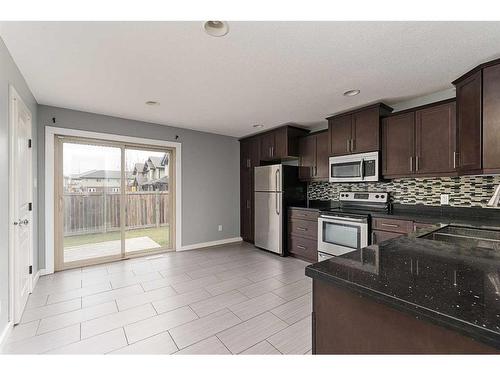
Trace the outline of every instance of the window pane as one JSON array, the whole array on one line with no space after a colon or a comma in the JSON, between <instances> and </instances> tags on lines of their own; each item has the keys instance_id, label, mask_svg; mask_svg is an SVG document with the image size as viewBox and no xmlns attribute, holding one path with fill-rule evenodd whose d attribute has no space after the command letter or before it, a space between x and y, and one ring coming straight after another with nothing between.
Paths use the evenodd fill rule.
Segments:
<instances>
[{"instance_id":1,"label":"window pane","mask_svg":"<svg viewBox=\"0 0 500 375\"><path fill-rule=\"evenodd\" d=\"M63 142L63 194L62 198L63 214L64 263L86 260L110 256L121 256L120 207L119 191L121 184L121 149L115 147Z\"/></svg>"},{"instance_id":2,"label":"window pane","mask_svg":"<svg viewBox=\"0 0 500 375\"><path fill-rule=\"evenodd\" d=\"M157 250L165 248L171 248L170 211L169 171L170 153L156 150L132 149L128 147L125 152L126 188L126 213L125 252L129 253L150 250Z\"/></svg>"}]
</instances>

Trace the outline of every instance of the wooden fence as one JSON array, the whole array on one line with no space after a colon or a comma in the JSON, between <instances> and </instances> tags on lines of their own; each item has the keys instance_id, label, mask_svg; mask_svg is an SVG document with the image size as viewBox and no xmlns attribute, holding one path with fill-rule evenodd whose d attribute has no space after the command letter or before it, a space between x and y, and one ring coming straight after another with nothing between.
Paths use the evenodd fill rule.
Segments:
<instances>
[{"instance_id":1,"label":"wooden fence","mask_svg":"<svg viewBox=\"0 0 500 375\"><path fill-rule=\"evenodd\" d=\"M120 193L113 193L99 192L97 193L64 193L64 236L107 232L120 230ZM169 224L169 197L168 192L132 192L125 195L125 224L127 229L135 229L157 227Z\"/></svg>"}]
</instances>

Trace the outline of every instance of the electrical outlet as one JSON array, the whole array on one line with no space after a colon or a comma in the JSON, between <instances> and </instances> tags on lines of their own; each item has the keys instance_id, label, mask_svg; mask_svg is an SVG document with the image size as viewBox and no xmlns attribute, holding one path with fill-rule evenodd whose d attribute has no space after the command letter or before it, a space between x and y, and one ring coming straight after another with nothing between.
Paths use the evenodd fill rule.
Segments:
<instances>
[{"instance_id":1,"label":"electrical outlet","mask_svg":"<svg viewBox=\"0 0 500 375\"><path fill-rule=\"evenodd\" d=\"M223 227L220 223L218 226L218 231L221 232L222 232L223 228Z\"/></svg>"},{"instance_id":2,"label":"electrical outlet","mask_svg":"<svg viewBox=\"0 0 500 375\"><path fill-rule=\"evenodd\" d=\"M443 205L449 205L449 194L441 194L440 197L440 204Z\"/></svg>"}]
</instances>

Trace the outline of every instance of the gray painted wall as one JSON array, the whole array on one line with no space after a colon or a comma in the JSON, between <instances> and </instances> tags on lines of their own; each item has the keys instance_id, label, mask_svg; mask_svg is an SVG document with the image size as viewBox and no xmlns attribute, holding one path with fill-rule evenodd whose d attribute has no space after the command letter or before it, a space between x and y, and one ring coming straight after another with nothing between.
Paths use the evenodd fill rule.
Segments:
<instances>
[{"instance_id":1,"label":"gray painted wall","mask_svg":"<svg viewBox=\"0 0 500 375\"><path fill-rule=\"evenodd\" d=\"M40 105L38 109L39 126L38 147L39 197L39 210L40 232L39 240L40 256L40 267L44 265L45 259L44 252L45 230L52 230L52 223L44 223L44 180L45 162L44 158L45 126L51 126L170 141L175 141L175 135L179 136L178 142L182 142L182 246L236 237L240 236L239 219L239 143L236 138L142 122L60 108ZM223 224L223 231L218 233L218 224ZM55 117L56 123L51 120Z\"/></svg>"},{"instance_id":2,"label":"gray painted wall","mask_svg":"<svg viewBox=\"0 0 500 375\"><path fill-rule=\"evenodd\" d=\"M9 167L9 84L12 84L32 113L33 127L33 139L36 139L37 109L37 104L23 77L15 64L2 39L0 37L0 169L4 177L3 181L0 185L0 297L0 333L3 332L8 320L8 232L9 228L8 205L8 190L7 175ZM37 269L38 260L37 255L38 253L35 245L34 253L34 268ZM33 168L36 169L36 148L33 153ZM37 238L36 217L34 223L34 238ZM37 203L35 198L34 206L36 210Z\"/></svg>"}]
</instances>

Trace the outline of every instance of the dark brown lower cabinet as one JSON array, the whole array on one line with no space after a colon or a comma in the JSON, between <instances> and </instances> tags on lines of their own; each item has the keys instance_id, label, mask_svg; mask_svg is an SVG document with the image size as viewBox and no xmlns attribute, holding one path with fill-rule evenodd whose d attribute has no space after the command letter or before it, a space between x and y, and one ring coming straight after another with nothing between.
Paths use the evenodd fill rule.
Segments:
<instances>
[{"instance_id":1,"label":"dark brown lower cabinet","mask_svg":"<svg viewBox=\"0 0 500 375\"><path fill-rule=\"evenodd\" d=\"M313 284L312 341L313 354L500 354L498 350L474 340L457 332L417 318L411 314L396 309L350 290L335 285L327 282L314 279Z\"/></svg>"},{"instance_id":2,"label":"dark brown lower cabinet","mask_svg":"<svg viewBox=\"0 0 500 375\"><path fill-rule=\"evenodd\" d=\"M371 233L371 244L379 244L387 240L405 235L420 229L427 228L433 226L433 224L413 222L414 221L388 218L381 218L373 217L371 223L372 230Z\"/></svg>"},{"instance_id":3,"label":"dark brown lower cabinet","mask_svg":"<svg viewBox=\"0 0 500 375\"><path fill-rule=\"evenodd\" d=\"M296 208L291 208L288 212L288 255L289 255L311 262L317 262L317 222L319 215L319 210L304 209Z\"/></svg>"},{"instance_id":4,"label":"dark brown lower cabinet","mask_svg":"<svg viewBox=\"0 0 500 375\"><path fill-rule=\"evenodd\" d=\"M399 233L391 232L376 230L372 230L372 236L371 243L374 244L378 244L384 241L394 238L402 236L404 234Z\"/></svg>"}]
</instances>

